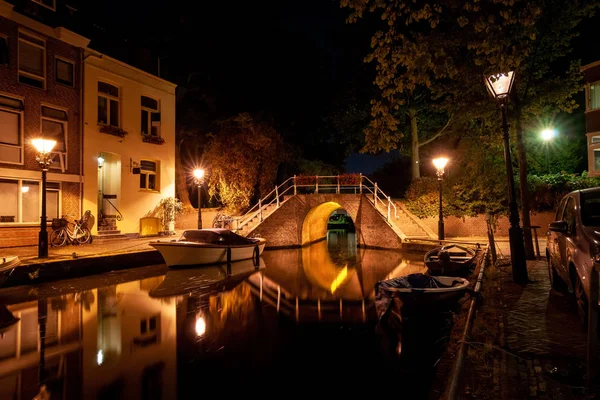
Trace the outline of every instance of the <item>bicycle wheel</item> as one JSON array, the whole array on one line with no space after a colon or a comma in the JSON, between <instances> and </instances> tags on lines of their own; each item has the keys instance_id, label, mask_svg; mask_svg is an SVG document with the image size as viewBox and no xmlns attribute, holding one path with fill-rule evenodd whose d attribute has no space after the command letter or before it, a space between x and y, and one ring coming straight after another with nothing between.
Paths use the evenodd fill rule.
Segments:
<instances>
[{"instance_id":1,"label":"bicycle wheel","mask_svg":"<svg viewBox=\"0 0 600 400\"><path fill-rule=\"evenodd\" d=\"M50 243L52 247L59 247L65 245L65 244L67 240L67 235L64 229L63 228L56 230L52 231L52 232L50 236Z\"/></svg>"},{"instance_id":2,"label":"bicycle wheel","mask_svg":"<svg viewBox=\"0 0 600 400\"><path fill-rule=\"evenodd\" d=\"M85 244L91 242L92 235L91 234L90 230L86 228L82 228L78 233L76 239L79 244Z\"/></svg>"}]
</instances>

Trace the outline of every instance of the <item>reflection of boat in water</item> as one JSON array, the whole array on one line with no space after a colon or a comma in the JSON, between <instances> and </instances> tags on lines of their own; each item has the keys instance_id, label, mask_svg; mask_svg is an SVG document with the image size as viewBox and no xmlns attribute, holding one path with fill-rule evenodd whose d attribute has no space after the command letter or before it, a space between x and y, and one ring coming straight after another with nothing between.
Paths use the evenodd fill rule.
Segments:
<instances>
[{"instance_id":1,"label":"reflection of boat in water","mask_svg":"<svg viewBox=\"0 0 600 400\"><path fill-rule=\"evenodd\" d=\"M258 265L254 259L240 261L224 264L205 266L196 268L174 269L168 271L163 281L156 287L149 292L150 297L164 297L194 294L210 294L217 290L230 290L248 277L260 270L265 268L265 263L260 257Z\"/></svg>"},{"instance_id":2,"label":"reflection of boat in water","mask_svg":"<svg viewBox=\"0 0 600 400\"><path fill-rule=\"evenodd\" d=\"M434 277L418 273L378 282L375 287L377 310L379 318L386 313L391 305L394 298L399 298L402 302L403 307L413 310L423 310L433 308L438 309L449 308L453 307L456 303L465 293L470 285L469 281L461 277L434 276Z\"/></svg>"},{"instance_id":3,"label":"reflection of boat in water","mask_svg":"<svg viewBox=\"0 0 600 400\"><path fill-rule=\"evenodd\" d=\"M20 319L15 317L9 309L5 306L0 306L0 335L4 334L7 331L17 323Z\"/></svg>"},{"instance_id":4,"label":"reflection of boat in water","mask_svg":"<svg viewBox=\"0 0 600 400\"><path fill-rule=\"evenodd\" d=\"M201 229L184 231L180 239L167 242L157 241L148 243L159 251L169 267L179 266L213 264L231 262L259 257L263 252L266 242L265 238L246 238L226 229Z\"/></svg>"},{"instance_id":5,"label":"reflection of boat in water","mask_svg":"<svg viewBox=\"0 0 600 400\"><path fill-rule=\"evenodd\" d=\"M2 256L4 257L0 257L0 285L1 287L4 283L12 273L15 267L17 267L20 263L18 256L10 256L6 257Z\"/></svg>"},{"instance_id":6,"label":"reflection of boat in water","mask_svg":"<svg viewBox=\"0 0 600 400\"><path fill-rule=\"evenodd\" d=\"M457 245L448 245L433 249L426 253L424 257L424 261L432 275L445 275L465 277L469 275L477 254L475 249L465 247Z\"/></svg>"},{"instance_id":7,"label":"reflection of boat in water","mask_svg":"<svg viewBox=\"0 0 600 400\"><path fill-rule=\"evenodd\" d=\"M330 216L328 221L327 228L329 230L347 230L354 231L355 229L354 223L350 215L339 213L341 214L334 214Z\"/></svg>"}]
</instances>

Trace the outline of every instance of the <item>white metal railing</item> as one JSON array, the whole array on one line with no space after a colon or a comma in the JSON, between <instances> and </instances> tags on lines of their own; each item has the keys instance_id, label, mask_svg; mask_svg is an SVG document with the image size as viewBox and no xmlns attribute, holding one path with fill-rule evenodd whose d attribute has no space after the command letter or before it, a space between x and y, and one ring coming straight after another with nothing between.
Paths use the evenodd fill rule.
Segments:
<instances>
[{"instance_id":1,"label":"white metal railing","mask_svg":"<svg viewBox=\"0 0 600 400\"><path fill-rule=\"evenodd\" d=\"M377 210L378 202L383 206L387 205L387 214L386 218L388 222L391 218L392 209L394 218L397 218L397 206L392 202L391 197L386 195L378 186L378 185L362 174L355 175L317 176L294 176L289 178L262 198L242 216L234 218L235 223L233 228L236 232L242 229L254 219L258 217L259 221L263 222L263 214L270 206L275 205L278 209L283 202L284 196L286 195L330 193L335 194L347 193L360 194L370 194L369 198Z\"/></svg>"}]
</instances>

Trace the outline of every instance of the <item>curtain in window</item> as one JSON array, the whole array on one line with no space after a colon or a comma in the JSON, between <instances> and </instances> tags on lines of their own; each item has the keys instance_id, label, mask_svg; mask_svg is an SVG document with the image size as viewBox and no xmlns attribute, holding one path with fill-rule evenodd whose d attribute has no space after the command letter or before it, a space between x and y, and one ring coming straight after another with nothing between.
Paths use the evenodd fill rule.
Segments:
<instances>
[{"instance_id":1,"label":"curtain in window","mask_svg":"<svg viewBox=\"0 0 600 400\"><path fill-rule=\"evenodd\" d=\"M19 46L19 69L26 72L42 77L44 76L43 62L44 58L44 50L25 42L20 41Z\"/></svg>"}]
</instances>

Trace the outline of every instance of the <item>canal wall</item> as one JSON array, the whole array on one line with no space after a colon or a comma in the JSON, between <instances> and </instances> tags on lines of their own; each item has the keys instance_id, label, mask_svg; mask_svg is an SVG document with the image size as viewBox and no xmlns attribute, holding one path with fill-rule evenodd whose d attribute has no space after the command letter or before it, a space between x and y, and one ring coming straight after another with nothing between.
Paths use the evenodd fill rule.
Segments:
<instances>
[{"instance_id":1,"label":"canal wall","mask_svg":"<svg viewBox=\"0 0 600 400\"><path fill-rule=\"evenodd\" d=\"M327 223L329 215L337 209L343 208L351 216L355 226L358 246L365 247L388 249L399 249L401 245L401 239L365 195L347 194L311 194L309 195L298 195L291 197L261 223L248 233L249 237L257 234L267 239L267 248L285 248L300 247L325 238L327 233Z\"/></svg>"}]
</instances>

